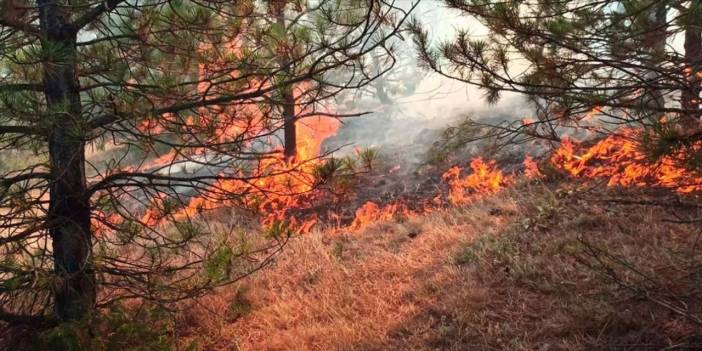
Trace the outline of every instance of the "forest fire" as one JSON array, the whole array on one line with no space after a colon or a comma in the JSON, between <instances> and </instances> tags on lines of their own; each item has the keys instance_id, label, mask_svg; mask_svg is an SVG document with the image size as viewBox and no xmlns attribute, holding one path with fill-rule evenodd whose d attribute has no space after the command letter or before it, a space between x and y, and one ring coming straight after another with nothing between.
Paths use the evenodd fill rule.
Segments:
<instances>
[{"instance_id":1,"label":"forest fire","mask_svg":"<svg viewBox=\"0 0 702 351\"><path fill-rule=\"evenodd\" d=\"M325 139L335 134L340 125L339 120L329 117L315 116L313 108L326 108L319 104L311 105L303 103L304 97L313 86L308 82L301 82L290 86L291 101L281 102L292 108L295 118L293 128L296 144L295 157L284 156L283 148L274 140L277 130L288 129L287 120L283 126L271 121L271 109L255 104L244 104L234 107L217 105L200 109L196 117L190 116L183 121L178 121L175 116L167 115L166 124L178 125L192 135L205 134L209 143L224 144L236 142L248 145L262 139L269 149L269 156L263 157L252 163L254 169L246 172L238 171L235 177L222 175L222 179L215 181L207 190L188 199L184 207L171 214L162 204L163 199L156 198L142 217L142 222L151 226L167 222L167 217L176 221L192 218L206 211L224 208L243 208L262 218L262 225L271 225L277 221L285 221L298 230L307 231L317 220L312 218L301 221L289 214L288 210L303 208L309 205L316 181L313 172L321 163L320 156L321 146ZM181 155L172 150L150 162L148 166L154 168L170 165L195 156L206 157L206 148L196 149L189 155ZM148 134L168 132L159 121L148 120L139 124L139 129ZM199 76L206 76L220 69L222 63L217 58L212 62L199 65ZM222 51L235 56L242 56L239 41L232 41ZM208 82L201 82L196 89L203 94L208 94L212 88ZM203 45L200 49L204 52L211 51L217 56L222 54L219 49L209 45ZM263 82L249 82L250 86L262 86ZM235 71L229 74L236 78L241 72Z\"/></svg>"},{"instance_id":2,"label":"forest fire","mask_svg":"<svg viewBox=\"0 0 702 351\"><path fill-rule=\"evenodd\" d=\"M594 1L553 2L328 0L206 1L0 1L0 350L99 350L104 349L287 350L541 349L544 344L556 349L699 349L702 338L702 292L699 288L702 176L702 37L699 1L636 1L610 6ZM478 32L445 24L447 18L479 23Z\"/></svg>"},{"instance_id":3,"label":"forest fire","mask_svg":"<svg viewBox=\"0 0 702 351\"><path fill-rule=\"evenodd\" d=\"M518 180L520 175L513 173L505 174L494 160L485 160L480 157L472 158L467 169L456 166L451 167L440 176L446 190L433 195L431 200L421 199L422 205L409 206L407 200L400 198L384 204L374 199L367 199L355 211L352 222L342 223L340 213L328 212L324 220L313 208L322 201L329 201L329 195L316 187L318 181L314 173L323 161L320 157L322 141L335 134L339 124L337 120L315 116L298 124L299 157L287 162L281 155L263 161L253 175L253 181L235 180L223 180L211 185L215 189L222 189L222 193L241 194L235 198L193 197L186 206L174 215L175 219L192 218L205 211L229 207L247 208L261 218L261 225L268 226L283 222L296 231L302 233L308 232L317 224L335 219L337 228L347 227L356 230L375 222L391 220L397 216L410 217L449 205L462 206L488 195L495 194ZM639 148L636 140L639 136L635 130L628 129L599 141L590 147L585 147L567 139L551 154L549 161L557 169L563 170L572 177L589 179L606 178L609 186L631 186L668 188L680 193L687 193L702 190L702 178L685 171L679 161L667 156L653 163ZM522 162L522 176L526 179L542 179L546 177L536 160L527 155ZM146 212L143 219L145 223L156 224L155 218L159 218L155 207ZM395 173L399 167L395 166L387 170L388 175ZM306 213L299 216L294 213Z\"/></svg>"},{"instance_id":4,"label":"forest fire","mask_svg":"<svg viewBox=\"0 0 702 351\"><path fill-rule=\"evenodd\" d=\"M372 223L383 221L391 220L398 214L404 217L411 217L417 214L415 211L409 209L405 203L400 201L393 202L381 208L376 202L368 201L362 206L356 210L354 219L350 226L351 229L360 229Z\"/></svg>"},{"instance_id":5,"label":"forest fire","mask_svg":"<svg viewBox=\"0 0 702 351\"><path fill-rule=\"evenodd\" d=\"M639 133L632 129L624 129L617 134L613 134L599 141L578 155L575 143L567 139L563 141L561 147L556 150L551 157L551 162L557 167L565 171L572 176L584 178L608 178L608 186L619 186L658 187L670 189L680 193L689 193L702 190L702 177L682 167L683 159L672 156L664 156L653 162L649 161L649 157L641 150L637 141L640 137ZM693 147L699 149L699 144Z\"/></svg>"},{"instance_id":6,"label":"forest fire","mask_svg":"<svg viewBox=\"0 0 702 351\"><path fill-rule=\"evenodd\" d=\"M591 147L580 146L567 138L551 155L549 160L552 166L565 172L572 177L590 179L603 178L608 180L607 186L636 187L659 187L673 190L683 194L702 190L702 177L685 169L681 164L683 160L667 156L653 161L641 150L637 141L640 137L636 130L625 129L616 135L611 135L597 142ZM452 167L442 174L442 180L448 187L448 192L445 196L440 194L420 210L410 210L401 202L394 202L383 207L374 202L369 201L357 210L351 229L358 229L371 223L390 219L399 213L407 217L431 210L448 204L458 206L467 204L486 195L497 193L520 178L517 174L506 175L497 166L495 161L477 157L470 160L469 175L461 176L465 170L457 166ZM542 179L546 177L536 160L527 155L523 161L523 176L527 179Z\"/></svg>"},{"instance_id":7,"label":"forest fire","mask_svg":"<svg viewBox=\"0 0 702 351\"><path fill-rule=\"evenodd\" d=\"M524 175L529 179L536 179L545 177L539 168L537 163L531 156L527 155L524 159L523 163L524 169Z\"/></svg>"},{"instance_id":8,"label":"forest fire","mask_svg":"<svg viewBox=\"0 0 702 351\"><path fill-rule=\"evenodd\" d=\"M496 193L504 186L510 182L509 178L505 177L498 168L495 161L483 161L482 157L471 159L470 166L472 173L465 177L461 178L461 168L455 166L451 168L443 174L442 178L449 186L449 191L448 198L451 204L456 205L461 205L469 202L478 195L489 194Z\"/></svg>"},{"instance_id":9,"label":"forest fire","mask_svg":"<svg viewBox=\"0 0 702 351\"><path fill-rule=\"evenodd\" d=\"M286 160L282 154L282 150L277 149L273 157L262 159L252 174L241 174L242 179L220 180L211 185L214 194L238 194L234 197L200 196L193 197L184 208L172 215L175 220L192 218L205 211L231 207L244 208L252 211L262 218L261 222L264 226L271 225L277 221L288 221L290 226L302 232L307 231L316 223L315 217L299 221L295 216L289 215L288 210L307 207L314 196L315 184L314 169L321 164L320 154L322 142L327 138L335 134L340 124L339 120L323 117L310 117L298 122L297 137L299 141L297 158ZM145 223L156 226L163 218L162 206L156 205L149 209L141 220Z\"/></svg>"}]
</instances>

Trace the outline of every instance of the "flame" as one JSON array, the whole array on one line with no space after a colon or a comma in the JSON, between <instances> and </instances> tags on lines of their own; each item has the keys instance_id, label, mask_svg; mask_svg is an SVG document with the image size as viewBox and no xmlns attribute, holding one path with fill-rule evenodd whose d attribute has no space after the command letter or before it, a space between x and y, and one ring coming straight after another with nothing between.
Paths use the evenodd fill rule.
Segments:
<instances>
[{"instance_id":1,"label":"flame","mask_svg":"<svg viewBox=\"0 0 702 351\"><path fill-rule=\"evenodd\" d=\"M356 210L354 219L350 226L351 229L360 229L372 223L383 221L387 221L393 219L396 215L400 214L406 217L412 217L417 213L409 209L405 203L397 201L389 204L383 207L372 201L367 201L361 207Z\"/></svg>"},{"instance_id":2,"label":"flame","mask_svg":"<svg viewBox=\"0 0 702 351\"><path fill-rule=\"evenodd\" d=\"M581 119L583 120L587 120L600 113L603 111L603 107L599 105L595 105L594 107L590 109L587 113L585 113Z\"/></svg>"},{"instance_id":3,"label":"flame","mask_svg":"<svg viewBox=\"0 0 702 351\"><path fill-rule=\"evenodd\" d=\"M314 168L320 164L319 154L323 140L335 134L338 127L338 120L322 117L309 118L302 127L297 129L297 137L299 141L298 155L294 160L286 161L281 153L272 158L263 160L255 172L249 176L253 181L241 180L224 180L216 182L212 188L221 189L222 193L235 194L235 199L210 199L206 197L196 197L177 215L181 217L192 217L204 211L219 208L237 206L250 209L262 217L262 224L269 225L277 221L287 221L301 232L307 232L315 224L317 220L306 220L299 223L295 217L288 215L289 211L310 206L314 188L315 180L313 173Z\"/></svg>"},{"instance_id":4,"label":"flame","mask_svg":"<svg viewBox=\"0 0 702 351\"><path fill-rule=\"evenodd\" d=\"M262 160L256 170L246 175L256 180L235 179L218 181L211 186L214 196L193 197L185 207L172 213L168 211L163 199L156 198L141 220L148 225L158 225L166 216L177 220L196 216L204 211L220 208L237 206L248 209L260 216L261 223L266 227L280 221L285 221L298 232L305 233L322 221L335 221L337 229L343 226L341 213L329 212L324 220L317 216L313 209L325 196L315 187L314 169L322 162L319 158L324 140L336 134L340 122L334 119L323 117L311 117L297 122L298 156L286 161L281 152L274 157ZM702 190L702 179L681 167L682 155L665 156L654 162L650 161L636 142L642 132L632 129L623 129L587 147L564 138L559 148L551 154L550 160L553 165L574 177L589 179L606 178L608 186L655 186L673 189L681 194ZM448 186L448 195L441 193L423 200L415 201L399 200L383 205L369 200L355 210L354 220L347 227L353 230L360 229L374 222L391 220L399 215L410 217L422 213L432 212L447 205L463 205L485 196L497 193L512 183L516 176L512 174L506 176L497 166L496 161L476 157L469 162L469 171L455 165L442 174L442 179ZM534 159L527 155L523 161L524 177L528 179L544 178L543 173ZM160 165L175 156L169 153L153 162ZM399 171L399 165L388 170L390 174ZM230 128L225 134L235 130L239 134L244 129ZM702 150L702 145L696 145L696 150ZM592 112L600 112L596 107Z\"/></svg>"},{"instance_id":5,"label":"flame","mask_svg":"<svg viewBox=\"0 0 702 351\"><path fill-rule=\"evenodd\" d=\"M256 169L250 174L239 173L240 179L226 179L215 182L210 188L207 195L193 197L185 207L170 216L176 221L194 217L205 211L229 207L242 207L253 211L262 217L261 224L270 225L278 221L286 221L300 232L308 232L317 221L308 219L299 221L293 216L289 215L290 210L310 207L315 183L313 171L323 161L319 160L323 141L336 134L341 122L334 118L313 116L296 121L296 132L298 144L296 158L286 161L282 154L282 150L278 148L275 156L261 160ZM255 116L243 122L231 121L227 124L222 122L233 117L212 117L206 114L201 117L198 125L214 129L219 142L233 140L243 134L255 135L265 128L262 113L250 107L246 108L247 116ZM165 217L157 199L143 216L142 222L152 225L158 225ZM152 162L152 167L172 163L177 156L174 151L160 157ZM311 111L304 111L296 106L296 114L309 115ZM185 126L194 125L191 118Z\"/></svg>"},{"instance_id":6,"label":"flame","mask_svg":"<svg viewBox=\"0 0 702 351\"><path fill-rule=\"evenodd\" d=\"M314 171L321 162L322 143L337 132L341 122L333 118L314 116L296 121L297 147L298 154L292 160L286 160L281 152L272 157L261 160L254 171L237 173L240 179L223 179L211 184L206 195L194 196L183 208L173 209L163 197L154 197L140 220L150 226L159 226L167 218L177 221L198 216L204 211L230 207L245 208L257 214L265 227L279 221L286 221L300 232L307 232L321 221L316 215L302 215L305 210L313 208L320 195L315 187ZM651 163L635 142L637 132L625 129L620 135L611 135L586 149L566 138L549 159L556 166L574 177L589 178L607 178L609 186L657 186L674 189L681 194L702 190L702 180L679 166L679 156L668 156ZM270 123L257 103L244 103L230 106L212 106L200 108L195 115L186 117L169 114L144 120L137 127L141 132L153 135L182 131L186 134L205 135L202 143L226 143L252 139L271 130ZM447 202L453 205L463 205L483 196L497 193L512 182L512 175L506 177L493 160L484 160L478 157L470 160L470 174L462 175L465 169L455 166L443 173L442 180L448 184ZM413 204L412 210L405 202L397 201L382 205L369 200L355 211L355 216L350 226L353 230L361 228L373 222L391 219L398 215L412 216L420 212L430 212L447 205L442 192L425 201ZM204 44L198 49L209 61L199 65L199 75L204 78L196 89L205 99L223 92L206 77L219 76L221 68L218 58L233 55L242 57L241 42L236 38L223 45ZM185 156L174 150L156 157L148 165L131 167L136 172L141 168L167 166L191 156L206 156L207 150L194 148ZM532 179L544 176L534 160L528 155L523 161L525 177ZM271 83L242 78L240 72L230 72L233 79L249 85L251 90L269 88ZM292 88L297 99L309 88L309 83L301 82ZM594 106L580 118L588 119L602 112L602 106ZM313 115L311 108L296 107L296 115ZM327 216L341 226L341 214L332 213ZM106 223L116 223L116 217L99 214ZM527 127L533 126L537 120L525 118L520 122ZM391 168L389 174L400 171L400 165ZM100 232L107 226L96 223ZM685 75L692 75L692 69L686 68ZM702 72L695 73L702 79Z\"/></svg>"},{"instance_id":7,"label":"flame","mask_svg":"<svg viewBox=\"0 0 702 351\"><path fill-rule=\"evenodd\" d=\"M687 170L681 166L683 155L670 155L651 162L636 141L639 137L640 132L632 129L625 129L601 140L578 155L576 151L576 145L569 139L564 140L561 145L554 153L551 158L551 163L575 177L590 178L608 178L608 186L639 187L659 187L668 188L680 193L687 193L702 190L702 178ZM702 145L697 145L695 149L702 149Z\"/></svg>"},{"instance_id":8,"label":"flame","mask_svg":"<svg viewBox=\"0 0 702 351\"><path fill-rule=\"evenodd\" d=\"M356 229L362 228L372 222L383 220L389 220L394 216L396 208L393 206L388 207L382 210L379 205L371 201L366 202L366 203L356 210L355 217L351 225L351 228Z\"/></svg>"},{"instance_id":9,"label":"flame","mask_svg":"<svg viewBox=\"0 0 702 351\"><path fill-rule=\"evenodd\" d=\"M321 146L325 139L335 136L340 126L340 121L336 119L332 118L316 116L299 120L296 124L296 134L298 142L297 149L298 154L297 158L302 161L314 159L321 155Z\"/></svg>"},{"instance_id":10,"label":"flame","mask_svg":"<svg viewBox=\"0 0 702 351\"><path fill-rule=\"evenodd\" d=\"M543 178L544 176L540 170L537 163L533 159L531 156L527 155L523 160L524 172L525 177L529 179L534 179Z\"/></svg>"},{"instance_id":11,"label":"flame","mask_svg":"<svg viewBox=\"0 0 702 351\"><path fill-rule=\"evenodd\" d=\"M321 162L321 147L324 140L335 134L341 123L335 118L315 116L311 108L295 105L295 115L310 116L296 121L297 153L295 158L287 160L283 157L281 147L275 148L275 156L260 160L254 170L245 174L239 171L234 179L231 170L222 174L223 180L215 181L202 195L193 197L182 209L164 215L163 199L154 199L142 218L142 222L152 225L158 225L167 217L176 221L194 217L206 211L220 208L235 207L244 208L260 215L262 224L269 225L279 221L285 221L301 231L308 231L318 220L308 218L299 220L289 212L310 206L315 182L313 171ZM177 116L170 115L142 122L139 128L150 133L166 133L164 125L176 126L187 134L199 135L204 133L207 137L202 143L229 143L255 139L272 131L266 112L257 103L246 103L229 106L212 106L200 108L196 115L178 121ZM217 59L229 55L241 56L241 42L237 38L222 46L204 44L198 49L212 59L208 62L199 64L199 75L204 78L218 73L221 66ZM148 165L152 168L171 164L192 156L206 156L207 150L202 148L189 151L190 155L180 155L173 151L160 156ZM199 93L206 97L220 88L212 85L206 78L197 87ZM292 88L296 101L310 89L310 82L299 82ZM270 87L271 82L260 82L249 79L248 83L252 90ZM240 72L229 73L234 78L239 78ZM324 115L331 114L325 111Z\"/></svg>"},{"instance_id":12,"label":"flame","mask_svg":"<svg viewBox=\"0 0 702 351\"><path fill-rule=\"evenodd\" d=\"M461 179L461 168L455 166L451 168L442 175L442 179L448 183L449 187L448 200L455 205L461 205L469 202L477 195L497 193L507 182L507 180L499 169L497 169L496 162L492 160L485 162L480 156L471 160L470 167L473 172L467 176Z\"/></svg>"}]
</instances>

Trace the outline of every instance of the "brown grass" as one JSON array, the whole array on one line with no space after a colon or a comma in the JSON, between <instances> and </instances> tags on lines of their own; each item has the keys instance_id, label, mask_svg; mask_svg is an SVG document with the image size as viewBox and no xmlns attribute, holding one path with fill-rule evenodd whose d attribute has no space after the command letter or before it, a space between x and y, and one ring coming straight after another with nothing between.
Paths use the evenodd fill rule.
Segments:
<instances>
[{"instance_id":1,"label":"brown grass","mask_svg":"<svg viewBox=\"0 0 702 351\"><path fill-rule=\"evenodd\" d=\"M184 316L180 332L185 343L195 340L202 350L523 350L660 349L676 345L691 346L701 329L687 319L612 283L585 263L595 263L583 242L591 243L616 253L654 276L675 262L670 253L679 253L694 241L693 225L661 221L671 216L660 207L599 201L603 198L622 195L615 191L586 191L566 184L554 192L544 186L527 184L471 205L396 222L377 224L358 232L316 232L294 239L273 267L260 272L239 285L211 295ZM636 279L622 272L624 279Z\"/></svg>"}]
</instances>

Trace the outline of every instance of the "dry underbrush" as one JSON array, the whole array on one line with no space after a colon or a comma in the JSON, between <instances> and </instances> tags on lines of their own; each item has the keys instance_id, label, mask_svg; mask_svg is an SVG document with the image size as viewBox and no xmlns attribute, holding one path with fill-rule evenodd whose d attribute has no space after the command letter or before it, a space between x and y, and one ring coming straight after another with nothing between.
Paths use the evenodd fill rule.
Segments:
<instances>
[{"instance_id":1,"label":"dry underbrush","mask_svg":"<svg viewBox=\"0 0 702 351\"><path fill-rule=\"evenodd\" d=\"M184 344L194 341L202 350L587 350L595 349L620 350L695 348L699 332L697 288L699 282L696 241L699 225L686 219L696 218L697 207L693 204L669 206L669 193L605 190L600 187L587 188L573 183L557 185L523 184L501 194L466 206L388 223L379 223L357 232L315 232L292 240L275 265L240 283L207 298L181 318L178 331Z\"/></svg>"}]
</instances>

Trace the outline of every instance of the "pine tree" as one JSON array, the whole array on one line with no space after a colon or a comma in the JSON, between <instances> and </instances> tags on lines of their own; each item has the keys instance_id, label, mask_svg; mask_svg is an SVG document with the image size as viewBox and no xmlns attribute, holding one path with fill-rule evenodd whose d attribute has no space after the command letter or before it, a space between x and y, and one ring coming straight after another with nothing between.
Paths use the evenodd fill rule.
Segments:
<instances>
[{"instance_id":1,"label":"pine tree","mask_svg":"<svg viewBox=\"0 0 702 351\"><path fill-rule=\"evenodd\" d=\"M700 48L702 20L699 1L633 0L596 2L579 0L534 2L478 0L446 0L447 5L476 20L489 30L488 38L471 36L468 30L461 30L453 41L432 45L430 34L418 22L412 25L422 62L431 69L445 76L484 88L488 102L496 102L504 92L518 92L530 97L537 107L537 123L503 125L491 135L509 139L515 135L560 140L561 127L577 128L582 120L596 114L609 124L600 131L605 132L621 125L640 128L656 142L649 146L671 152L679 146L691 144L700 139L700 90L702 79ZM680 45L681 35L685 45Z\"/></svg>"},{"instance_id":2,"label":"pine tree","mask_svg":"<svg viewBox=\"0 0 702 351\"><path fill-rule=\"evenodd\" d=\"M341 70L357 70L356 79L341 84L340 89L364 85L373 75L364 73L363 57L397 34L407 13L377 0L315 1L316 20L305 26L305 45L295 48L300 51L271 62L257 45L267 34L261 25L270 19L255 11L257 2L125 1L3 0L0 15L0 147L3 163L0 193L0 320L26 322L53 316L60 321L89 318L97 308L128 298L141 298L165 304L197 296L216 286L227 284L268 263L287 238L283 233L272 233L268 242L254 248L246 235L219 235L200 223L174 214L187 200L187 193L234 199L242 197L240 190L217 187L219 180L255 181L255 177L248 171L272 152L255 144L278 130L260 113L277 93L305 81L324 81ZM170 221L169 225L154 224L154 216ZM158 213L148 213L154 203L158 204ZM334 22L335 30L326 30Z\"/></svg>"}]
</instances>

